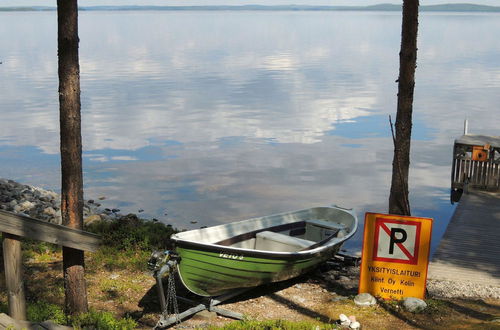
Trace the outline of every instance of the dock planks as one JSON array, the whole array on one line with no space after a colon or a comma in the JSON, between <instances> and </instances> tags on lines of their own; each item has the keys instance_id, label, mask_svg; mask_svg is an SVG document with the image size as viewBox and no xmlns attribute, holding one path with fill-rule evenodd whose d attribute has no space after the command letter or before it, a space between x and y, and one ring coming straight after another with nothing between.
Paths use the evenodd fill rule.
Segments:
<instances>
[{"instance_id":1,"label":"dock planks","mask_svg":"<svg viewBox=\"0 0 500 330\"><path fill-rule=\"evenodd\" d=\"M463 194L459 203L436 252L435 253L429 266L429 279L436 279L467 282L500 287L500 192L471 191L467 194Z\"/></svg>"}]
</instances>

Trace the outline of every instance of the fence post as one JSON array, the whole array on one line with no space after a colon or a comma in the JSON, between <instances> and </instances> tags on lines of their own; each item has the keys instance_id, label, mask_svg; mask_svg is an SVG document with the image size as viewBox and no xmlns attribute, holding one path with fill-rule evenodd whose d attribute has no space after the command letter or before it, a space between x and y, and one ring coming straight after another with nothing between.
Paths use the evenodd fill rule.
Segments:
<instances>
[{"instance_id":1,"label":"fence post","mask_svg":"<svg viewBox=\"0 0 500 330\"><path fill-rule=\"evenodd\" d=\"M20 237L15 235L9 234L4 232L2 233L3 255L5 272L6 284L8 296L9 315L13 318L19 320L26 320L26 309L25 294L23 278L23 273L22 258Z\"/></svg>"}]
</instances>

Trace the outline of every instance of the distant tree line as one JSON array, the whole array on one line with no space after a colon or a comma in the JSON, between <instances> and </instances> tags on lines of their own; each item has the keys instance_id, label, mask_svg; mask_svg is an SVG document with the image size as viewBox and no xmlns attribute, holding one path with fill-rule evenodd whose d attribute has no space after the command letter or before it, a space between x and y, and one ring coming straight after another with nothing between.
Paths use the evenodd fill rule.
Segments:
<instances>
[{"instance_id":1,"label":"distant tree line","mask_svg":"<svg viewBox=\"0 0 500 330\"><path fill-rule=\"evenodd\" d=\"M92 6L78 7L82 11L394 11L401 12L401 5L391 4L379 4L370 6L324 6L302 5L279 5L275 6L259 5L209 6L114 6ZM422 12L500 12L500 6L494 6L471 4L442 4L440 5L432 5L420 6L419 11ZM55 11L57 7L39 6L22 7L18 6L16 7L0 7L0 11Z\"/></svg>"}]
</instances>

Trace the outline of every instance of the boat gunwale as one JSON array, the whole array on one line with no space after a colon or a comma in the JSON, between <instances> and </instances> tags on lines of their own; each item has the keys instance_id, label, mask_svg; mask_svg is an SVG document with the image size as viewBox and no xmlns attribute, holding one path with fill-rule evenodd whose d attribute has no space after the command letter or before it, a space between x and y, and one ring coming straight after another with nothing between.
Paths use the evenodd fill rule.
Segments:
<instances>
[{"instance_id":1,"label":"boat gunwale","mask_svg":"<svg viewBox=\"0 0 500 330\"><path fill-rule=\"evenodd\" d=\"M187 240L180 238L176 238L174 234L171 238L175 245L175 248L190 248L210 252L215 252L236 255L242 255L245 257L250 257L276 259L283 259L287 260L292 259L296 260L308 258L314 255L321 254L323 251L341 244L351 237L356 233L358 226L358 219L352 209L347 209L336 206L317 207L319 208L327 208L340 210L352 216L354 223L349 227L353 229L345 236L341 238L334 238L325 244L309 250L304 250L291 252L273 251L259 250L235 247L211 243L200 243ZM278 216L283 216L310 210L314 208L300 210L262 217L253 218L240 221L233 223L233 224L241 222L254 220L262 218Z\"/></svg>"},{"instance_id":2,"label":"boat gunwale","mask_svg":"<svg viewBox=\"0 0 500 330\"><path fill-rule=\"evenodd\" d=\"M334 244L330 244L318 247L314 249L305 251L286 252L276 251L270 251L249 249L232 247L220 245L194 242L188 241L176 241L182 243L177 246L180 248L190 248L196 250L210 252L222 253L232 255L240 255L244 257L249 257L273 259L296 260L305 259L318 254L329 248L332 248L344 242L344 238L340 241L334 241ZM244 261L246 260L241 260L233 259L236 261Z\"/></svg>"}]
</instances>

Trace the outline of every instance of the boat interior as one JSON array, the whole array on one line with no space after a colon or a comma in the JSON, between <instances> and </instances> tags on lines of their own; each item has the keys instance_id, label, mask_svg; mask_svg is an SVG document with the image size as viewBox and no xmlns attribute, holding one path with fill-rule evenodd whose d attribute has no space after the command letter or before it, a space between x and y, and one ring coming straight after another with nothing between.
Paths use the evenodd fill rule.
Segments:
<instances>
[{"instance_id":1,"label":"boat interior","mask_svg":"<svg viewBox=\"0 0 500 330\"><path fill-rule=\"evenodd\" d=\"M312 219L289 224L285 229L281 226L267 228L260 231L251 232L236 236L229 239L218 242L215 244L241 248L267 251L282 252L293 252L310 249L318 243L321 243L336 237L341 238L347 235L348 231L344 224L337 223L315 219Z\"/></svg>"},{"instance_id":2,"label":"boat interior","mask_svg":"<svg viewBox=\"0 0 500 330\"><path fill-rule=\"evenodd\" d=\"M173 235L173 240L189 241L203 244L218 245L236 248L278 252L293 252L312 249L319 246L329 244L337 244L353 234L356 229L357 223L356 217L346 210L330 207L321 207L311 209L257 218L211 227L183 232Z\"/></svg>"}]
</instances>

